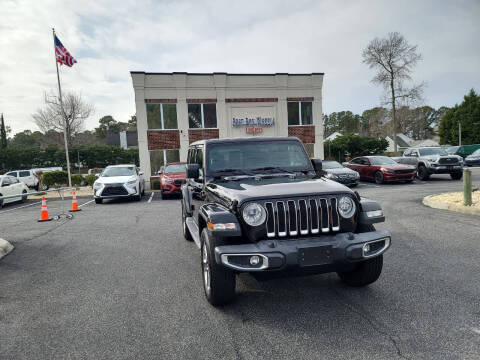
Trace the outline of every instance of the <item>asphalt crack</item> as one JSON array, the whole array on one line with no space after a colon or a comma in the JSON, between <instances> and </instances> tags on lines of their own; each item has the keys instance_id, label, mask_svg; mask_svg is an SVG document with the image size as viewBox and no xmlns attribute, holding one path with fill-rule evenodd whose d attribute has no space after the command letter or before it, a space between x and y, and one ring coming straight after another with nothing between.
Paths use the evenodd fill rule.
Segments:
<instances>
[{"instance_id":1,"label":"asphalt crack","mask_svg":"<svg viewBox=\"0 0 480 360\"><path fill-rule=\"evenodd\" d=\"M358 315L365 320L366 320L373 330L382 335L390 341L394 347L397 354L399 358L409 360L409 358L404 355L401 350L395 338L391 335L385 330L382 330L381 325L376 323L373 319L369 317L369 315L362 311L358 309L352 304L345 300L344 296L335 289L330 280L330 289L337 297L344 306L351 311Z\"/></svg>"}]
</instances>

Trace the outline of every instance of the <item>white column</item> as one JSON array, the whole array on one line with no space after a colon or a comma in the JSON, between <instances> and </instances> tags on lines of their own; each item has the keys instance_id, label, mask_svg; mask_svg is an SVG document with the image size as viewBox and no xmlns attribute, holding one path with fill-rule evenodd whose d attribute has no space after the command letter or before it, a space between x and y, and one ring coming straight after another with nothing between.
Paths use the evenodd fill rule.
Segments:
<instances>
[{"instance_id":1,"label":"white column","mask_svg":"<svg viewBox=\"0 0 480 360\"><path fill-rule=\"evenodd\" d=\"M278 100L277 107L276 121L275 128L275 136L288 136L288 122L287 99L288 75L284 74L276 74L275 77L277 92L276 90Z\"/></svg>"},{"instance_id":2,"label":"white column","mask_svg":"<svg viewBox=\"0 0 480 360\"><path fill-rule=\"evenodd\" d=\"M139 154L140 163L140 167L144 174L147 189L150 189L150 178L151 174L150 159L150 155L148 149L148 142L147 131L148 127L147 122L145 95L145 74L132 74L132 78L135 94L135 98L137 122L137 130Z\"/></svg>"},{"instance_id":3,"label":"white column","mask_svg":"<svg viewBox=\"0 0 480 360\"><path fill-rule=\"evenodd\" d=\"M323 75L318 74L312 75L312 81L314 101L313 102L313 123L315 126L315 136L314 153L314 157L324 159L324 148L323 144L324 138L323 115L322 104L322 95Z\"/></svg>"},{"instance_id":4,"label":"white column","mask_svg":"<svg viewBox=\"0 0 480 360\"><path fill-rule=\"evenodd\" d=\"M179 131L180 143L180 161L186 161L187 157L189 143L188 130L189 126L188 119L188 106L186 102L186 92L187 74L174 74L173 76L176 89L177 107L177 122Z\"/></svg>"},{"instance_id":5,"label":"white column","mask_svg":"<svg viewBox=\"0 0 480 360\"><path fill-rule=\"evenodd\" d=\"M231 126L231 119L228 118L227 109L225 101L226 95L226 74L222 73L217 73L213 75L214 79L214 84L216 92L217 104L217 126L219 130L219 138L229 137L229 129Z\"/></svg>"}]
</instances>

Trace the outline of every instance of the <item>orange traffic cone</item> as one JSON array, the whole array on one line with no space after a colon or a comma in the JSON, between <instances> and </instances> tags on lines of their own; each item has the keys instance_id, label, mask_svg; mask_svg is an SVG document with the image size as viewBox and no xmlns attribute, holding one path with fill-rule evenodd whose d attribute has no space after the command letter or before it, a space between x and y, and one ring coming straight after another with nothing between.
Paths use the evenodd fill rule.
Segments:
<instances>
[{"instance_id":1,"label":"orange traffic cone","mask_svg":"<svg viewBox=\"0 0 480 360\"><path fill-rule=\"evenodd\" d=\"M73 191L72 205L72 209L68 211L73 212L81 211L78 206L78 202L76 196L76 191Z\"/></svg>"},{"instance_id":2,"label":"orange traffic cone","mask_svg":"<svg viewBox=\"0 0 480 360\"><path fill-rule=\"evenodd\" d=\"M53 219L49 217L49 216L47 208L45 196L44 195L42 199L41 212L41 216L39 220L37 221L40 222L50 221Z\"/></svg>"}]
</instances>

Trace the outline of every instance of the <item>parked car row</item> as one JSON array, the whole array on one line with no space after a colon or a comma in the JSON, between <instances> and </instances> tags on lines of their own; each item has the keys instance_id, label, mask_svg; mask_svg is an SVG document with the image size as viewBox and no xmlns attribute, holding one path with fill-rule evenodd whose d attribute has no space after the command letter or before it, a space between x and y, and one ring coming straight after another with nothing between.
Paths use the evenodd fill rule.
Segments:
<instances>
[{"instance_id":1,"label":"parked car row","mask_svg":"<svg viewBox=\"0 0 480 360\"><path fill-rule=\"evenodd\" d=\"M17 177L6 175L0 175L0 210L4 204L19 201L26 201L28 194L28 188L25 183L18 180ZM8 198L2 198L6 196Z\"/></svg>"}]
</instances>

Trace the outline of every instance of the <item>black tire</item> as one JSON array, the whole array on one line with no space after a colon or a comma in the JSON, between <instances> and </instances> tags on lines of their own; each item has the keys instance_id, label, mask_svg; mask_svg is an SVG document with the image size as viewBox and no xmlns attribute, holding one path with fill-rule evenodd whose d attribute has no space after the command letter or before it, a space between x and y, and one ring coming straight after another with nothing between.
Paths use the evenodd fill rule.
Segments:
<instances>
[{"instance_id":1,"label":"black tire","mask_svg":"<svg viewBox=\"0 0 480 360\"><path fill-rule=\"evenodd\" d=\"M143 188L141 194L143 197L145 194L145 188Z\"/></svg>"},{"instance_id":2,"label":"black tire","mask_svg":"<svg viewBox=\"0 0 480 360\"><path fill-rule=\"evenodd\" d=\"M0 199L0 209L4 208L3 207L3 199ZM3 196L0 192L0 197Z\"/></svg>"},{"instance_id":3,"label":"black tire","mask_svg":"<svg viewBox=\"0 0 480 360\"><path fill-rule=\"evenodd\" d=\"M463 174L462 172L459 172L455 173L451 173L450 176L452 180L458 180L462 179Z\"/></svg>"},{"instance_id":4,"label":"black tire","mask_svg":"<svg viewBox=\"0 0 480 360\"><path fill-rule=\"evenodd\" d=\"M356 265L355 269L345 272L337 272L338 275L343 282L350 286L360 287L368 285L376 281L380 276L382 271L383 263L383 254L378 256L361 262Z\"/></svg>"},{"instance_id":5,"label":"black tire","mask_svg":"<svg viewBox=\"0 0 480 360\"><path fill-rule=\"evenodd\" d=\"M141 193L139 194L134 197L135 201L141 201L142 197Z\"/></svg>"},{"instance_id":6,"label":"black tire","mask_svg":"<svg viewBox=\"0 0 480 360\"><path fill-rule=\"evenodd\" d=\"M409 184L413 182L413 178L412 180L406 180L405 183Z\"/></svg>"},{"instance_id":7,"label":"black tire","mask_svg":"<svg viewBox=\"0 0 480 360\"><path fill-rule=\"evenodd\" d=\"M224 305L232 301L235 297L235 293L236 277L235 273L216 263L215 259L214 250L216 246L224 245L217 239L211 238L208 236L207 229L203 229L201 236L201 265L203 284L205 295L210 304L214 306Z\"/></svg>"},{"instance_id":8,"label":"black tire","mask_svg":"<svg viewBox=\"0 0 480 360\"><path fill-rule=\"evenodd\" d=\"M103 203L103 199L99 198L95 198L95 203L98 204L102 204Z\"/></svg>"},{"instance_id":9,"label":"black tire","mask_svg":"<svg viewBox=\"0 0 480 360\"><path fill-rule=\"evenodd\" d=\"M380 184L384 183L384 176L382 172L381 171L377 171L374 175L374 177L375 183Z\"/></svg>"},{"instance_id":10,"label":"black tire","mask_svg":"<svg viewBox=\"0 0 480 360\"><path fill-rule=\"evenodd\" d=\"M161 199L164 200L167 198L167 195L162 192L164 191L161 191Z\"/></svg>"},{"instance_id":11,"label":"black tire","mask_svg":"<svg viewBox=\"0 0 480 360\"><path fill-rule=\"evenodd\" d=\"M193 239L186 223L186 215L183 200L182 203L182 223L183 235L186 241L193 241Z\"/></svg>"},{"instance_id":12,"label":"black tire","mask_svg":"<svg viewBox=\"0 0 480 360\"><path fill-rule=\"evenodd\" d=\"M22 197L21 202L23 203L27 200L28 194L29 193L25 190L23 190L22 195Z\"/></svg>"},{"instance_id":13,"label":"black tire","mask_svg":"<svg viewBox=\"0 0 480 360\"><path fill-rule=\"evenodd\" d=\"M356 265L355 269L345 272L337 272L338 275L343 282L350 286L354 286L359 287L368 285L376 281L379 277L381 273L383 265L383 255L380 255L371 259L360 262ZM356 233L360 233L371 232L376 230L373 224L359 224L356 229Z\"/></svg>"},{"instance_id":14,"label":"black tire","mask_svg":"<svg viewBox=\"0 0 480 360\"><path fill-rule=\"evenodd\" d=\"M427 169L424 165L420 165L418 168L417 172L417 176L420 180L424 181L428 180L430 176Z\"/></svg>"}]
</instances>

